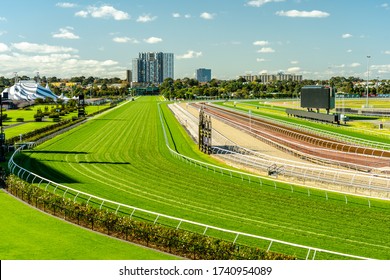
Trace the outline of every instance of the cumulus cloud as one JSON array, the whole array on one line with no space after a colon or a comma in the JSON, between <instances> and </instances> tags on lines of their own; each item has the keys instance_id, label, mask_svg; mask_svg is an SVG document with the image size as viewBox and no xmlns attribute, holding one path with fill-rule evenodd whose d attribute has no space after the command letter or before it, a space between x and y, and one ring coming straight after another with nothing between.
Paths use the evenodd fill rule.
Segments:
<instances>
[{"instance_id":1,"label":"cumulus cloud","mask_svg":"<svg viewBox=\"0 0 390 280\"><path fill-rule=\"evenodd\" d=\"M145 23L153 21L158 17L155 16L153 17L149 14L144 14L146 15L139 16L136 21L138 22Z\"/></svg>"},{"instance_id":2,"label":"cumulus cloud","mask_svg":"<svg viewBox=\"0 0 390 280\"><path fill-rule=\"evenodd\" d=\"M0 43L0 54L2 52L6 52L10 50L8 46L6 44L2 43Z\"/></svg>"},{"instance_id":3,"label":"cumulus cloud","mask_svg":"<svg viewBox=\"0 0 390 280\"><path fill-rule=\"evenodd\" d=\"M172 13L172 17L175 18L181 18L183 17L187 19L192 17L191 16L190 14L181 15L180 13Z\"/></svg>"},{"instance_id":4,"label":"cumulus cloud","mask_svg":"<svg viewBox=\"0 0 390 280\"><path fill-rule=\"evenodd\" d=\"M292 68L288 68L287 71L287 72L292 73L296 73L301 72L301 68L299 67L290 67Z\"/></svg>"},{"instance_id":5,"label":"cumulus cloud","mask_svg":"<svg viewBox=\"0 0 390 280\"><path fill-rule=\"evenodd\" d=\"M317 10L309 11L301 11L295 10L283 11L284 10L276 12L276 15L288 17L292 17L311 18L324 18L330 16L330 14L329 13Z\"/></svg>"},{"instance_id":6,"label":"cumulus cloud","mask_svg":"<svg viewBox=\"0 0 390 280\"><path fill-rule=\"evenodd\" d=\"M283 2L286 0L251 0L253 1L249 1L245 4L248 6L257 7L259 7L265 4L275 2Z\"/></svg>"},{"instance_id":7,"label":"cumulus cloud","mask_svg":"<svg viewBox=\"0 0 390 280\"><path fill-rule=\"evenodd\" d=\"M188 51L188 52L182 55L177 55L176 58L179 59L189 59L196 58L202 56L202 52L198 52L191 50Z\"/></svg>"},{"instance_id":8,"label":"cumulus cloud","mask_svg":"<svg viewBox=\"0 0 390 280\"><path fill-rule=\"evenodd\" d=\"M341 37L344 39L351 38L354 36L352 34L346 33L344 35L343 33Z\"/></svg>"},{"instance_id":9,"label":"cumulus cloud","mask_svg":"<svg viewBox=\"0 0 390 280\"><path fill-rule=\"evenodd\" d=\"M361 66L361 64L356 62L354 64L353 62L350 66L350 67L355 68Z\"/></svg>"},{"instance_id":10,"label":"cumulus cloud","mask_svg":"<svg viewBox=\"0 0 390 280\"><path fill-rule=\"evenodd\" d=\"M264 47L262 48L256 52L260 53L274 53L275 51L275 50L269 47Z\"/></svg>"},{"instance_id":11,"label":"cumulus cloud","mask_svg":"<svg viewBox=\"0 0 390 280\"><path fill-rule=\"evenodd\" d=\"M88 75L106 77L119 77L124 75L126 68L119 65L118 61L110 60L103 60L103 61L91 59L88 60L82 59L77 54L71 53L42 53L38 54L9 52L9 54L0 54L0 59L2 63L2 72L11 74L16 71L20 75L25 75L29 76L33 73L35 73L38 68L40 73L44 73L44 75L65 77L69 77L83 75L87 76Z\"/></svg>"},{"instance_id":12,"label":"cumulus cloud","mask_svg":"<svg viewBox=\"0 0 390 280\"><path fill-rule=\"evenodd\" d=\"M389 4L388 3L384 3L380 5L382 6L381 7L387 10L389 9Z\"/></svg>"},{"instance_id":13,"label":"cumulus cloud","mask_svg":"<svg viewBox=\"0 0 390 280\"><path fill-rule=\"evenodd\" d=\"M124 37L117 37L113 38L113 41L117 43L127 43L129 42L135 44L139 43L139 41L138 40L134 38Z\"/></svg>"},{"instance_id":14,"label":"cumulus cloud","mask_svg":"<svg viewBox=\"0 0 390 280\"><path fill-rule=\"evenodd\" d=\"M390 64L385 64L381 65L372 65L371 68L372 70L376 70L378 73L379 74L389 74L390 72Z\"/></svg>"},{"instance_id":15,"label":"cumulus cloud","mask_svg":"<svg viewBox=\"0 0 390 280\"><path fill-rule=\"evenodd\" d=\"M256 61L259 62L264 62L267 60L263 58L257 58Z\"/></svg>"},{"instance_id":16,"label":"cumulus cloud","mask_svg":"<svg viewBox=\"0 0 390 280\"><path fill-rule=\"evenodd\" d=\"M387 50L382 53L389 55L390 55L390 50Z\"/></svg>"},{"instance_id":17,"label":"cumulus cloud","mask_svg":"<svg viewBox=\"0 0 390 280\"><path fill-rule=\"evenodd\" d=\"M43 54L56 53L74 53L79 51L73 48L60 46L56 46L44 44L40 44L25 42L19 42L21 43L16 43L12 44L12 47L22 52L29 53L39 53Z\"/></svg>"},{"instance_id":18,"label":"cumulus cloud","mask_svg":"<svg viewBox=\"0 0 390 280\"><path fill-rule=\"evenodd\" d=\"M212 14L207 12L203 12L200 16L202 18L206 20L210 20L214 19L215 15L216 14Z\"/></svg>"},{"instance_id":19,"label":"cumulus cloud","mask_svg":"<svg viewBox=\"0 0 390 280\"><path fill-rule=\"evenodd\" d=\"M144 43L145 42L149 44L154 44L159 43L163 41L161 38L155 37L150 37L146 39L144 39Z\"/></svg>"},{"instance_id":20,"label":"cumulus cloud","mask_svg":"<svg viewBox=\"0 0 390 280\"><path fill-rule=\"evenodd\" d=\"M72 31L73 31L73 28L71 27L66 27L64 28L60 28L58 32L53 34L52 38L69 39L79 39L79 36L74 34Z\"/></svg>"},{"instance_id":21,"label":"cumulus cloud","mask_svg":"<svg viewBox=\"0 0 390 280\"><path fill-rule=\"evenodd\" d=\"M72 8L77 7L77 4L73 3L65 2L59 2L55 5L58 7L63 8Z\"/></svg>"},{"instance_id":22,"label":"cumulus cloud","mask_svg":"<svg viewBox=\"0 0 390 280\"><path fill-rule=\"evenodd\" d=\"M76 16L86 18L90 16L94 18L105 18L107 19L112 18L115 20L125 20L130 19L130 18L129 14L123 11L118 10L111 6L107 5L104 5L100 7L90 6L85 10L81 10L81 11L75 13Z\"/></svg>"},{"instance_id":23,"label":"cumulus cloud","mask_svg":"<svg viewBox=\"0 0 390 280\"><path fill-rule=\"evenodd\" d=\"M268 41L260 40L261 41L257 41L253 42L253 45L260 46L264 46L269 45L269 42Z\"/></svg>"},{"instance_id":24,"label":"cumulus cloud","mask_svg":"<svg viewBox=\"0 0 390 280\"><path fill-rule=\"evenodd\" d=\"M298 61L290 61L291 64L298 64L300 62Z\"/></svg>"}]
</instances>

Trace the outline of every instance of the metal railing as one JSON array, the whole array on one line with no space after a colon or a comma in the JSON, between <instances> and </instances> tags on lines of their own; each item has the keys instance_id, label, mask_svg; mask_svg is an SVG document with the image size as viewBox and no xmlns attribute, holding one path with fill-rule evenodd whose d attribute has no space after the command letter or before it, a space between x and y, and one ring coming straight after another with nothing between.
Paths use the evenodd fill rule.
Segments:
<instances>
[{"instance_id":1,"label":"metal railing","mask_svg":"<svg viewBox=\"0 0 390 280\"><path fill-rule=\"evenodd\" d=\"M31 183L57 194L61 194L63 198L73 198L74 202L79 201L86 202L86 204L95 204L101 209L106 209L115 212L128 213L131 217L135 217L139 213L148 216L153 223L158 223L159 219L164 218L176 223L174 228L178 229L181 228L186 224L203 228L204 235L210 230L214 230L218 232L232 234L234 237L233 243L235 243L239 237L245 237L268 242L267 252L275 244L279 244L307 251L306 259L315 259L317 253L323 253L351 259L370 259L365 257L348 254L302 245L257 235L230 230L171 216L156 212L151 211L106 199L59 184L51 180L45 178L26 169L15 163L14 158L17 154L21 152L24 147L31 148L35 145L31 143L18 148L11 157L8 163L9 170L20 178ZM233 170L210 164L196 160L176 152L170 147L162 115L160 104L158 106L160 120L167 148L173 156L194 165L195 166L223 174L246 176L250 179L254 175Z\"/></svg>"}]
</instances>

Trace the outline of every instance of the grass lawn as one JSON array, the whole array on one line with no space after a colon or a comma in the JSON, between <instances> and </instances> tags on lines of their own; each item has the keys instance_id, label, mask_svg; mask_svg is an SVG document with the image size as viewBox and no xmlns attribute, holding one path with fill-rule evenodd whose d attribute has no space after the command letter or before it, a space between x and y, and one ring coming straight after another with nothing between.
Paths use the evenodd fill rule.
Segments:
<instances>
[{"instance_id":1,"label":"grass lawn","mask_svg":"<svg viewBox=\"0 0 390 280\"><path fill-rule=\"evenodd\" d=\"M138 260L159 259L163 260L168 259L178 259L172 256L105 236L76 226L63 221L36 210L18 200L1 190L0 191L0 204L2 207L2 213L0 216L1 234L0 245L0 259L5 260L105 260L137 259Z\"/></svg>"},{"instance_id":2,"label":"grass lawn","mask_svg":"<svg viewBox=\"0 0 390 280\"><path fill-rule=\"evenodd\" d=\"M222 176L220 173L197 168L172 157L166 146L160 121L156 97L143 97L117 108L39 146L33 150L22 153L17 160L25 167L59 183L108 199L145 209L177 217L220 227L335 251L373 258L390 259L390 203L372 200L370 209L366 199L349 197L346 205L344 195L330 194L326 201L324 191L312 191L310 196L305 188L295 187L292 193L289 184L280 184L275 188L273 182L264 180L261 186L258 181L249 183L240 177ZM182 153L194 158L212 161L210 157L197 151L197 148L164 103L161 108L171 147ZM300 252L298 257L305 257L306 252ZM256 244L266 248L269 244ZM228 236L231 240L236 236ZM245 242L239 238L238 242Z\"/></svg>"},{"instance_id":3,"label":"grass lawn","mask_svg":"<svg viewBox=\"0 0 390 280\"><path fill-rule=\"evenodd\" d=\"M44 111L44 107L48 106L49 110L56 107L53 105L36 105L28 109L8 110L4 112L10 118L3 123L6 136L7 139L17 136L30 132L34 130L54 124L53 119L47 117L41 122L36 122L34 119L34 114L36 114L38 109ZM86 107L87 114L92 114L98 111L109 107L109 105L90 105ZM74 116L77 116L77 111L73 112L61 117L61 120L70 119ZM19 118L24 118L24 122L17 122L16 119ZM24 136L22 135L22 140Z\"/></svg>"}]
</instances>

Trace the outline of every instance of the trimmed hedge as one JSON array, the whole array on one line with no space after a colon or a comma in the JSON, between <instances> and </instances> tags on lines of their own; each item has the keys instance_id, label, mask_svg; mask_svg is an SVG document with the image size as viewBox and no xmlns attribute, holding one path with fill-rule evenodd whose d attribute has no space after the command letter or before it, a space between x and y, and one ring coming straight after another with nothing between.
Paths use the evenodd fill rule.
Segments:
<instances>
[{"instance_id":1,"label":"trimmed hedge","mask_svg":"<svg viewBox=\"0 0 390 280\"><path fill-rule=\"evenodd\" d=\"M126 216L121 216L106 210L100 210L89 205L76 203L69 199L61 197L43 190L20 179L14 175L10 175L6 180L6 187L9 192L39 209L77 224L124 240L133 242L190 259L217 260L291 260L296 259L295 257L273 252L268 252L261 249L238 245L231 242L194 233L183 230L171 228L143 221L138 221Z\"/></svg>"}]
</instances>

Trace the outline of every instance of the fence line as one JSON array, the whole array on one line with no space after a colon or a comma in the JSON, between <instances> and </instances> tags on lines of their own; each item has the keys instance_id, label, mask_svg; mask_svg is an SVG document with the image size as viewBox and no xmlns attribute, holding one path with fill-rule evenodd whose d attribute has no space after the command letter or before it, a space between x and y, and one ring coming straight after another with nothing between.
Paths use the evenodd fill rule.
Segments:
<instances>
[{"instance_id":1,"label":"fence line","mask_svg":"<svg viewBox=\"0 0 390 280\"><path fill-rule=\"evenodd\" d=\"M346 142L347 143L351 143L362 146L368 146L374 148L381 149L389 151L390 149L390 145L385 143L377 142L365 139L358 138L351 136L334 132L329 131L325 131L321 129L316 128L307 126L302 124L295 124L297 123L292 124L289 122L281 120L277 120L266 116L256 114L256 118L267 120L271 120L274 122L282 124L295 129L298 128L302 131L308 131L316 134L320 136L325 136L329 137L330 136L334 139L338 141ZM243 104L243 105L256 107L256 105L237 102L235 104ZM223 107L223 108L232 111L235 111L229 108ZM217 107L221 107L218 105L212 104Z\"/></svg>"},{"instance_id":2,"label":"fence line","mask_svg":"<svg viewBox=\"0 0 390 280\"><path fill-rule=\"evenodd\" d=\"M320 252L337 256L355 259L370 259L365 257L348 254L307 246L270 238L241 232L221 228L171 216L160 213L147 210L109 200L74 189L47 179L32 172L31 172L15 163L14 157L24 149L24 147L30 148L34 147L35 143L29 143L18 148L11 157L8 163L8 167L11 172L26 181L30 179L32 183L37 183L39 187L44 187L46 191L51 187L54 193L62 192L62 197L73 197L73 201L87 201L87 204L93 203L104 209L110 210L116 213L120 210L123 212L123 208L131 211L130 217L133 217L136 212L153 216L152 221L156 224L160 218L165 218L177 223L176 229L182 228L184 224L187 224L203 228L203 234L210 230L215 230L219 232L227 233L235 235L234 244L240 236L270 242L267 251L269 251L273 244L280 244L300 249L307 250L306 259L309 259L311 252L314 252L312 259L315 259L316 253ZM218 170L222 175L226 173L232 176L232 173L238 173L243 179L243 176L254 177L250 174L235 171L214 165L202 162L180 154L171 149L166 132L165 126L162 118L162 114L160 104L158 104L159 115L166 145L172 155L191 164L209 169Z\"/></svg>"},{"instance_id":3,"label":"fence line","mask_svg":"<svg viewBox=\"0 0 390 280\"><path fill-rule=\"evenodd\" d=\"M272 171L272 175L281 175L296 178L305 182L317 182L339 186L341 190L343 186L349 188L354 186L354 192L348 192L351 194L357 195L357 189L367 197L377 197L383 199L390 199L390 182L389 175L384 174L364 173L363 172L327 167L319 165L315 166L307 164L301 164L286 160L280 163L280 159L268 156L260 155L256 152L240 147L235 144L218 147L214 140L213 153L222 156L233 162L253 168L269 172L271 167L278 165L277 173ZM296 153L302 158L306 158L313 162L317 161L322 164L341 164L336 161L323 161L319 158L299 152L294 151L287 147L273 142L265 138L260 140L272 146L276 145L284 151ZM181 107L177 105L175 106L170 106L171 110L176 116L182 124L188 127L196 127L196 125L190 123L197 121L193 115L188 116ZM252 135L254 130L247 127L237 126L230 119L228 124L237 128L243 130ZM185 114L185 123L182 117L178 116L182 113ZM197 137L197 131L194 131L193 139ZM223 118L217 117L220 120L224 122ZM213 132L217 132L213 127Z\"/></svg>"}]
</instances>

